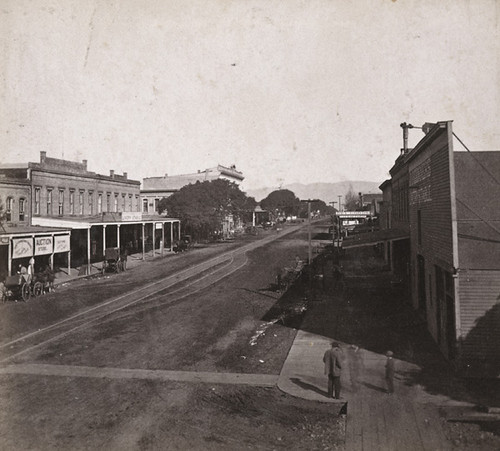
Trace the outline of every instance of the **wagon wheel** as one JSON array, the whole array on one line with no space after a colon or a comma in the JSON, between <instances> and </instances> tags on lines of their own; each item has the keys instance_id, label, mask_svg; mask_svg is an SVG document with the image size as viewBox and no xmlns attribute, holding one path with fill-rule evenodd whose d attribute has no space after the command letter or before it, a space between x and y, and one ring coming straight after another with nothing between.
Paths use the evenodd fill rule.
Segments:
<instances>
[{"instance_id":1,"label":"wagon wheel","mask_svg":"<svg viewBox=\"0 0 500 451\"><path fill-rule=\"evenodd\" d=\"M39 281L35 283L33 287L33 295L36 297L41 295L42 293L43 295L43 284Z\"/></svg>"},{"instance_id":2,"label":"wagon wheel","mask_svg":"<svg viewBox=\"0 0 500 451\"><path fill-rule=\"evenodd\" d=\"M31 289L29 284L28 283L24 283L22 286L21 291L22 299L26 302L30 299L31 295Z\"/></svg>"}]
</instances>

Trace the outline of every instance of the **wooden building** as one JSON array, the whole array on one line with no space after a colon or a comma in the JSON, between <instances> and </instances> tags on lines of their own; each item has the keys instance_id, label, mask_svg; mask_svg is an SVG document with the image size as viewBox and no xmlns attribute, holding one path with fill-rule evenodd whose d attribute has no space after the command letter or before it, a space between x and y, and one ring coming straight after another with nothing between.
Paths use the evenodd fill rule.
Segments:
<instances>
[{"instance_id":1,"label":"wooden building","mask_svg":"<svg viewBox=\"0 0 500 451\"><path fill-rule=\"evenodd\" d=\"M425 127L426 135L415 147L401 153L391 171L391 179L380 185L385 197L381 213L383 232L374 237L365 236L363 241L344 243L345 247L385 242L386 256L395 272L408 275L409 291L412 305L425 320L429 330L443 354L468 374L500 376L500 211L497 206L500 195L500 151L485 152L455 151L454 144L458 141L452 130L452 121L445 121Z\"/></svg>"}]
</instances>

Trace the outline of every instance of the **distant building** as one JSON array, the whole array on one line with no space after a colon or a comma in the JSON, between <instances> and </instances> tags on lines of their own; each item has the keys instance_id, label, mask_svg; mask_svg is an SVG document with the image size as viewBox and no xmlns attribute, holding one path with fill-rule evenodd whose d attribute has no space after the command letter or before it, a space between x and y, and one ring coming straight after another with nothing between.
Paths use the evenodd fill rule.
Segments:
<instances>
[{"instance_id":1,"label":"distant building","mask_svg":"<svg viewBox=\"0 0 500 451\"><path fill-rule=\"evenodd\" d=\"M168 197L179 190L186 185L193 184L200 182L224 179L239 185L244 179L242 172L236 170L236 166L227 167L220 165L216 167L190 174L177 175L171 176L167 175L160 177L151 177L143 179L143 185L141 191L141 211L144 213L152 213L158 211L158 202L163 198Z\"/></svg>"},{"instance_id":2,"label":"distant building","mask_svg":"<svg viewBox=\"0 0 500 451\"><path fill-rule=\"evenodd\" d=\"M500 284L500 210L497 203L500 198L500 152L455 152L453 146L454 138L452 123L447 121L424 126L426 134L413 149L404 149L390 172L392 178L381 185L384 200L381 211L381 230L377 233L354 237L344 241L344 248L383 243L386 257L391 267L408 286L412 305L426 322L429 331L444 355L466 373L498 377L500 373L500 306L499 302Z\"/></svg>"},{"instance_id":3,"label":"distant building","mask_svg":"<svg viewBox=\"0 0 500 451\"><path fill-rule=\"evenodd\" d=\"M383 198L383 193L366 193L368 194L359 193L359 208L363 210L369 210L372 216L374 217L378 216Z\"/></svg>"}]
</instances>

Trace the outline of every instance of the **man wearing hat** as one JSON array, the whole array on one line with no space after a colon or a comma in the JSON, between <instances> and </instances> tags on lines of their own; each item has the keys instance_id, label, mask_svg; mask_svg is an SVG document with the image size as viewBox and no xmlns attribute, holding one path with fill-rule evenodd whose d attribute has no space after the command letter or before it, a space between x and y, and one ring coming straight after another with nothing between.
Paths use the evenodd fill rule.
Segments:
<instances>
[{"instance_id":1,"label":"man wearing hat","mask_svg":"<svg viewBox=\"0 0 500 451\"><path fill-rule=\"evenodd\" d=\"M339 344L336 342L331 342L331 349L327 350L324 355L323 360L325 367L325 375L328 375L328 397L333 397L333 393L335 390L335 399L340 399L341 383L340 379L341 373L340 350Z\"/></svg>"}]
</instances>

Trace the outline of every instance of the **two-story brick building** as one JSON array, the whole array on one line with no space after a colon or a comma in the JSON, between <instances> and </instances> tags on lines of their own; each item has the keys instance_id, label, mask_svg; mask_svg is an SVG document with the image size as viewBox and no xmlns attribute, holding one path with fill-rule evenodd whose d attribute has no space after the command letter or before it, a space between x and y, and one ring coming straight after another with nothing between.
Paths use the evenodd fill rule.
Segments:
<instances>
[{"instance_id":1,"label":"two-story brick building","mask_svg":"<svg viewBox=\"0 0 500 451\"><path fill-rule=\"evenodd\" d=\"M40 154L40 162L32 162L15 165L0 165L0 183L8 194L6 202L8 206L11 198L17 197L30 209L26 217L26 225L71 231L70 252L58 253L50 263L56 266L79 267L86 266L89 272L91 263L102 260L106 247L128 247L130 252L147 252L171 247L175 237L180 237L180 220L150 215L143 215L140 210L140 182L128 179L127 174L119 175L112 170L109 175L101 175L87 169L87 161L77 162L48 157L43 150ZM16 197L13 190L14 182L25 189L24 194ZM8 261L12 260L13 254L9 253Z\"/></svg>"}]
</instances>

